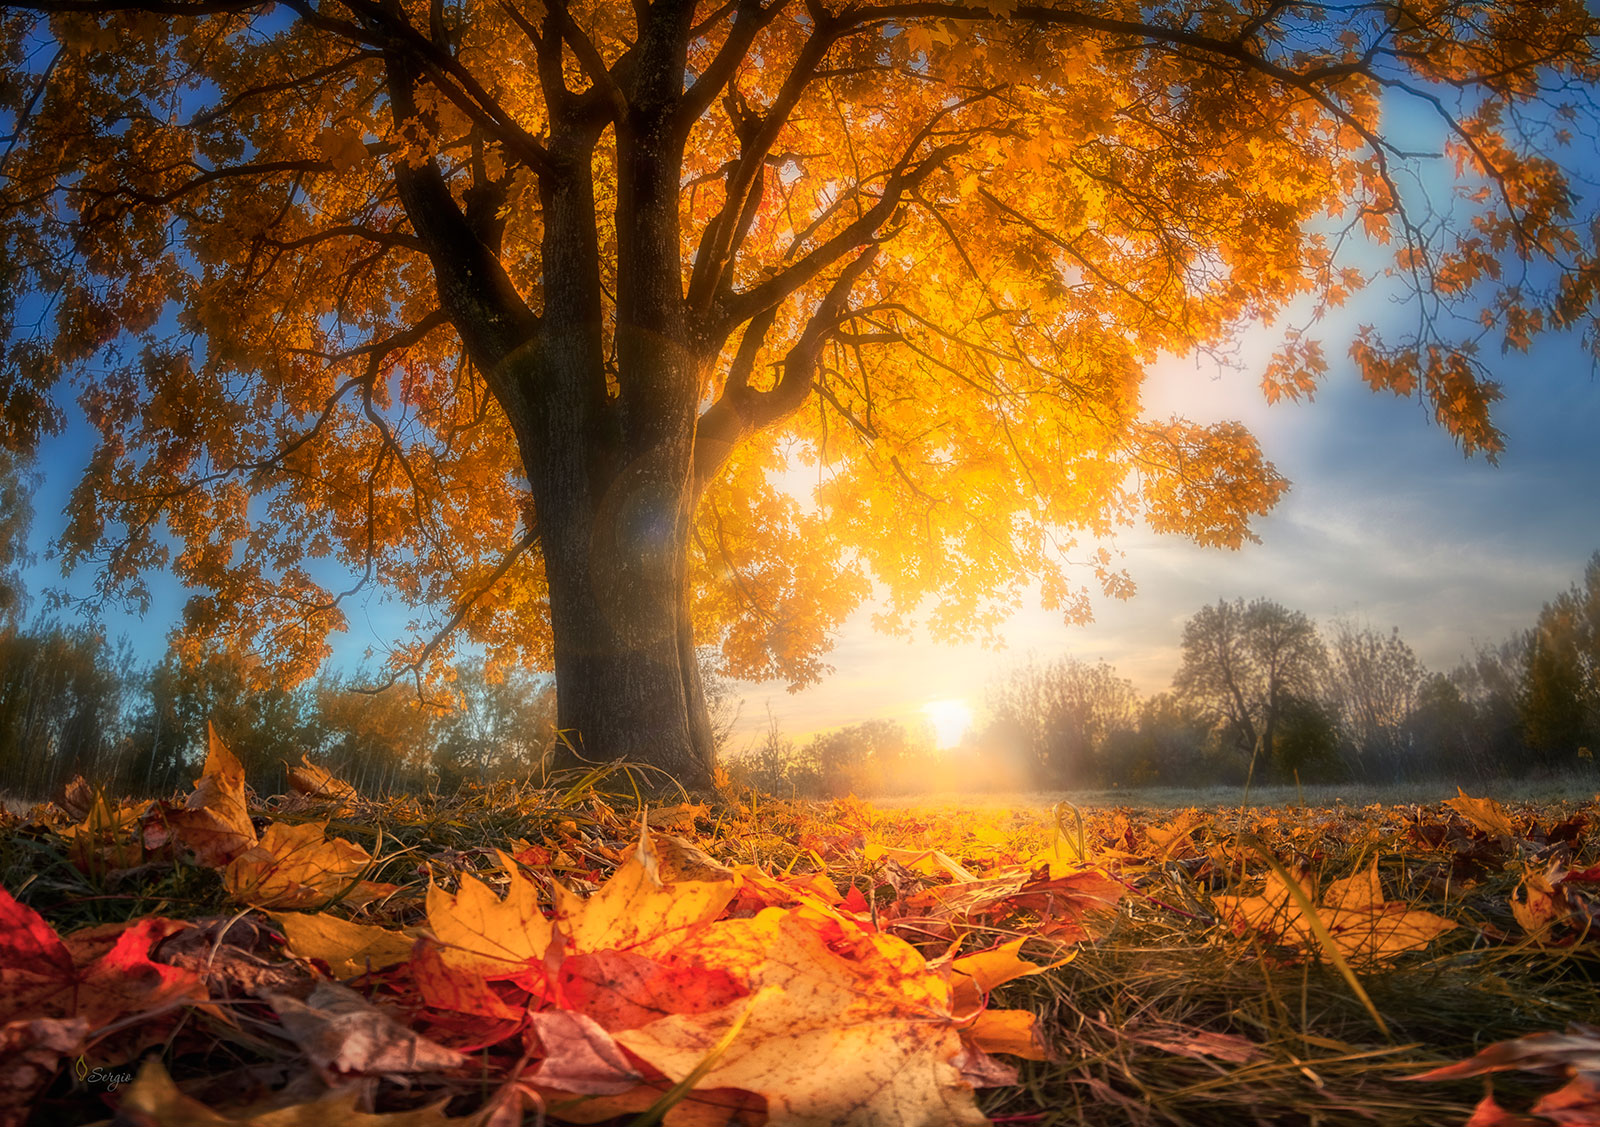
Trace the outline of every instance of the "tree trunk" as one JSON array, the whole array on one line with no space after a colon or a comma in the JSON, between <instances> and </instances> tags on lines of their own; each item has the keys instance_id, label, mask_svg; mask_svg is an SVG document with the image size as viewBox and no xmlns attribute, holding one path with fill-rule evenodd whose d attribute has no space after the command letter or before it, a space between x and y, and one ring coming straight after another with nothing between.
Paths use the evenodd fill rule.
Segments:
<instances>
[{"instance_id":1,"label":"tree trunk","mask_svg":"<svg viewBox=\"0 0 1600 1127\"><path fill-rule=\"evenodd\" d=\"M626 429L593 424L592 405L544 399L536 440L522 444L534 498L549 593L557 694L557 724L566 742L586 763L627 761L660 767L687 787L710 785L713 751L692 636L687 560L691 515L692 414L677 428L660 426L630 442ZM535 363L545 378L562 370L558 333Z\"/></svg>"}]
</instances>

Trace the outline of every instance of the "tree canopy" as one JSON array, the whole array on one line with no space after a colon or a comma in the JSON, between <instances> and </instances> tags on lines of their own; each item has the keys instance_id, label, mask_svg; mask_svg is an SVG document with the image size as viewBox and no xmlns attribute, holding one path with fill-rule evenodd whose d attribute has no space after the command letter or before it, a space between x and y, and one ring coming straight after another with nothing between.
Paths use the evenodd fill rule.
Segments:
<instances>
[{"instance_id":1,"label":"tree canopy","mask_svg":"<svg viewBox=\"0 0 1600 1127\"><path fill-rule=\"evenodd\" d=\"M1402 325L1364 327L1349 352L1370 386L1422 398L1468 453L1499 450L1486 352L1584 321L1596 293L1595 238L1558 155L1591 121L1595 23L1581 0L1410 0L1334 6L1269 0L840 3L835 0L569 2L20 0L2 3L0 207L5 443L26 449L56 425L73 390L99 438L71 511L65 560L100 564L104 594L139 596L148 570L168 566L192 589L184 631L271 651L288 678L312 671L355 594L382 587L418 610L394 665L424 668L467 636L498 660L556 669L562 726L585 732L596 750L691 765L708 744L694 636L720 643L729 672L802 683L820 675L833 628L879 584L892 628L926 608L932 630L954 637L992 628L1034 584L1070 618L1087 614L1089 586L1124 595L1132 582L1098 540L1133 521L1235 547L1286 487L1243 426L1147 417L1140 400L1142 374L1159 355L1228 349L1247 326L1305 311L1262 377L1267 397L1311 395L1329 364L1314 323L1374 278L1356 245L1379 244L1415 315ZM1445 172L1388 125L1416 109L1432 122Z\"/></svg>"}]
</instances>

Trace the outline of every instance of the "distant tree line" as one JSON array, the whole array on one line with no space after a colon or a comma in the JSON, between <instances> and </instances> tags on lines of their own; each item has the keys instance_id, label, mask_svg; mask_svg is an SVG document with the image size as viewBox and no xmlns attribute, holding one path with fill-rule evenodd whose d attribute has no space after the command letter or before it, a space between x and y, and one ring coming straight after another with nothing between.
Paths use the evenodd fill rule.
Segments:
<instances>
[{"instance_id":1,"label":"distant tree line","mask_svg":"<svg viewBox=\"0 0 1600 1127\"><path fill-rule=\"evenodd\" d=\"M707 666L706 679L724 769L732 782L780 794L807 796L904 792L971 786L974 774L994 788L1357 782L1467 781L1595 768L1591 749L1600 749L1600 552L1577 583L1545 604L1534 625L1442 672L1426 670L1399 632L1339 619L1321 628L1305 614L1268 599L1221 601L1197 611L1183 627L1180 664L1169 690L1143 698L1112 666L1070 658L1027 662L990 688L987 723L954 752L935 752L927 730L878 719L794 741L775 725L749 746L729 754L736 710L731 686ZM156 795L186 788L204 755L207 722L213 723L259 788L280 787L282 766L306 754L368 793L453 791L465 784L540 776L557 745L553 687L547 677L463 661L450 682L423 693L404 683L377 691L346 674L328 673L293 690L277 687L264 660L230 651L178 655L145 665L91 626L19 620L27 601L16 573L0 569L0 792L17 798L47 797L79 773L118 793Z\"/></svg>"},{"instance_id":2,"label":"distant tree line","mask_svg":"<svg viewBox=\"0 0 1600 1127\"><path fill-rule=\"evenodd\" d=\"M1427 670L1400 634L1341 618L1321 629L1307 615L1268 599L1221 601L1195 612L1183 628L1180 664L1169 690L1144 698L1112 666L1069 657L1027 662L990 689L987 702L990 721L953 754L936 754L925 735L890 721L874 721L822 734L799 746L773 726L746 754L728 763L737 780L785 795L934 789L964 770L997 787L1111 787L1278 783L1397 783L1437 779L1458 782L1593 770L1600 745L1600 553L1595 553L1580 582L1545 604L1534 626L1495 645L1484 645L1447 672Z\"/></svg>"}]
</instances>

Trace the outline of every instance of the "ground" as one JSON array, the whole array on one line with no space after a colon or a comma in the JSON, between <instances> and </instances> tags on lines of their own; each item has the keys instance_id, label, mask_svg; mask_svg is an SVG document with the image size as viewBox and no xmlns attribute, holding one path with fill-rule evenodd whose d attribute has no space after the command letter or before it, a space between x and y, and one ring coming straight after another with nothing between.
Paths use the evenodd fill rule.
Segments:
<instances>
[{"instance_id":1,"label":"ground","mask_svg":"<svg viewBox=\"0 0 1600 1127\"><path fill-rule=\"evenodd\" d=\"M0 872L13 940L0 941L0 1024L32 1071L0 1064L0 1095L17 1090L10 1121L40 1125L177 1113L179 1099L241 1115L358 1098L385 1122L505 1124L541 1105L558 1121L823 1123L836 1121L975 1122L971 1101L994 1122L1020 1124L1466 1124L1486 1091L1478 1076L1413 1079L1503 1041L1555 1033L1600 1014L1600 800L1581 783L1487 794L1296 791L1100 794L783 801L748 792L647 800L621 776L592 776L557 789L507 786L453 796L375 801L303 768L284 796L234 807L229 772L210 763L193 796L157 804L108 802L89 787L0 822ZM1503 1071L1474 1123L1577 1125L1600 1113L1600 1030L1578 1026L1569 1041L1517 1043L1545 1072ZM377 1056L329 1055L317 1032L359 1018L389 1030ZM832 1078L829 1092L801 1091L782 1066L802 1054ZM802 1013L761 1010L779 997L829 999ZM564 1024L586 1032L580 1070ZM58 952L63 970L41 971L41 952ZM1510 1118L1539 1101L1543 1119ZM381 1054L406 1044L406 1066Z\"/></svg>"}]
</instances>

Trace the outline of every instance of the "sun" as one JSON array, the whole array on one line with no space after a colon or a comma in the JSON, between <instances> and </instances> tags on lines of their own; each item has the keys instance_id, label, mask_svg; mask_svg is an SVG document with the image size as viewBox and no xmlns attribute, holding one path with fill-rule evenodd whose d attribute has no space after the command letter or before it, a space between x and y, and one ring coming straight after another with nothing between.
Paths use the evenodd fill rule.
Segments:
<instances>
[{"instance_id":1,"label":"sun","mask_svg":"<svg viewBox=\"0 0 1600 1127\"><path fill-rule=\"evenodd\" d=\"M973 710L963 698L937 700L927 703L923 708L934 730L936 746L942 751L958 745L973 722Z\"/></svg>"}]
</instances>

